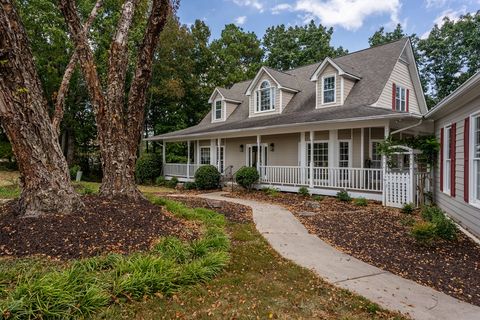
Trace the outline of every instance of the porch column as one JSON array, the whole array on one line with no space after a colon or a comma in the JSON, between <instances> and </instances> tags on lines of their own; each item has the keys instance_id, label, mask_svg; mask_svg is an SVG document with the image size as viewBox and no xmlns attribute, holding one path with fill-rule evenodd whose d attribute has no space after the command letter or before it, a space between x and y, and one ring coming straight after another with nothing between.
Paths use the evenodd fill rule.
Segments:
<instances>
[{"instance_id":1,"label":"porch column","mask_svg":"<svg viewBox=\"0 0 480 320\"><path fill-rule=\"evenodd\" d=\"M257 155L256 168L259 173L260 171L260 158L261 160L260 153L261 136L257 135Z\"/></svg>"},{"instance_id":2,"label":"porch column","mask_svg":"<svg viewBox=\"0 0 480 320\"><path fill-rule=\"evenodd\" d=\"M365 139L364 134L365 128L361 128L361 150L360 154L361 158L361 168L363 169L365 166L365 156L364 152L365 146ZM360 178L361 180L361 187L364 188L365 188L365 171L363 170L361 170ZM367 172L367 176L368 178L368 174Z\"/></svg>"},{"instance_id":3,"label":"porch column","mask_svg":"<svg viewBox=\"0 0 480 320\"><path fill-rule=\"evenodd\" d=\"M417 204L415 201L416 189L416 177L414 174L414 155L413 150L410 150L409 157L409 164L410 182L410 199L412 203Z\"/></svg>"},{"instance_id":4,"label":"porch column","mask_svg":"<svg viewBox=\"0 0 480 320\"><path fill-rule=\"evenodd\" d=\"M301 174L301 180L302 184L306 184L306 179L305 174L306 176L306 153L305 155L306 150L305 133L303 130L300 134L300 143L299 158L300 156L299 162Z\"/></svg>"},{"instance_id":5,"label":"porch column","mask_svg":"<svg viewBox=\"0 0 480 320\"><path fill-rule=\"evenodd\" d=\"M190 178L190 154L191 156L190 149L190 140L188 140L187 143L187 166L186 171L187 179Z\"/></svg>"},{"instance_id":6,"label":"porch column","mask_svg":"<svg viewBox=\"0 0 480 320\"><path fill-rule=\"evenodd\" d=\"M314 186L314 168L313 170L314 164L314 131L310 131L310 154L309 173L310 177L309 184L310 188L313 188Z\"/></svg>"},{"instance_id":7,"label":"porch column","mask_svg":"<svg viewBox=\"0 0 480 320\"><path fill-rule=\"evenodd\" d=\"M221 138L219 138L217 139L216 156L217 168L222 174L221 165Z\"/></svg>"},{"instance_id":8,"label":"porch column","mask_svg":"<svg viewBox=\"0 0 480 320\"><path fill-rule=\"evenodd\" d=\"M195 163L197 167L200 163L200 145L199 140L196 140L195 155L196 153L195 162Z\"/></svg>"},{"instance_id":9,"label":"porch column","mask_svg":"<svg viewBox=\"0 0 480 320\"><path fill-rule=\"evenodd\" d=\"M165 177L165 172L166 156L166 142L164 141L162 141L162 165L163 169L162 167L163 174Z\"/></svg>"},{"instance_id":10,"label":"porch column","mask_svg":"<svg viewBox=\"0 0 480 320\"><path fill-rule=\"evenodd\" d=\"M217 161L216 160L216 139L211 139L210 142L210 165L216 165Z\"/></svg>"},{"instance_id":11,"label":"porch column","mask_svg":"<svg viewBox=\"0 0 480 320\"><path fill-rule=\"evenodd\" d=\"M382 155L382 161L383 181L383 193L382 197L383 201L382 200L383 205L386 205L386 195L387 185L386 181L387 169L387 160L385 155ZM390 132L389 123L387 123L384 128L384 137L386 140L389 136Z\"/></svg>"}]
</instances>

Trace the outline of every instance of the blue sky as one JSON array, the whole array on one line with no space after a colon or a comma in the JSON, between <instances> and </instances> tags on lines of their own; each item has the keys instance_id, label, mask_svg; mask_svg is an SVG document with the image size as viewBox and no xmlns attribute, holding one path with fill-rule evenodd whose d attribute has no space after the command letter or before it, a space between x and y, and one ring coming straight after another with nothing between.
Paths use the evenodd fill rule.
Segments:
<instances>
[{"instance_id":1,"label":"blue sky","mask_svg":"<svg viewBox=\"0 0 480 320\"><path fill-rule=\"evenodd\" d=\"M407 33L415 33L421 36L425 36L435 23L441 23L442 17L447 16L454 20L466 12L475 12L480 9L480 0L333 0L181 0L181 4L178 14L182 23L190 24L197 19L202 19L208 24L212 32L212 38L218 38L225 24L234 23L240 26L245 30L255 32L258 37L262 37L267 27L280 24L291 25L302 25L314 18L315 22L334 27L333 45L337 46L341 45L351 51L362 49L368 46L368 37L381 26L390 31L397 23L401 23Z\"/></svg>"}]
</instances>

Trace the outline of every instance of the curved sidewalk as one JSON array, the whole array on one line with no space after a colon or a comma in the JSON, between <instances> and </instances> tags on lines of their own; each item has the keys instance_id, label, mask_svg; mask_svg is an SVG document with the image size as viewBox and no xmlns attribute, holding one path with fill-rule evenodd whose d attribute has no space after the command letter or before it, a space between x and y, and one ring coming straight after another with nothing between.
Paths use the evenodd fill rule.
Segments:
<instances>
[{"instance_id":1,"label":"curved sidewalk","mask_svg":"<svg viewBox=\"0 0 480 320\"><path fill-rule=\"evenodd\" d=\"M297 220L291 212L280 206L257 201L224 197L221 192L197 195L207 199L228 201L252 207L254 221L259 232L265 237L272 247L284 257L293 261L297 264L315 271L318 275L337 286L353 291L377 303L386 309L395 310L410 315L413 319L462 320L469 320L480 319L480 307L466 303L430 288L370 265L339 251L326 243L316 236L309 234L305 227Z\"/></svg>"}]
</instances>

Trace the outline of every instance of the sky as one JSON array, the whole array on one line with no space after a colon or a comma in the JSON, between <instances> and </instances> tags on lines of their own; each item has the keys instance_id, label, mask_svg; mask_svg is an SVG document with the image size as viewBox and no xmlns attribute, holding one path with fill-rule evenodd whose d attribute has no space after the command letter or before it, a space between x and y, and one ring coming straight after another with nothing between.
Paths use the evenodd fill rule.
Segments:
<instances>
[{"instance_id":1,"label":"sky","mask_svg":"<svg viewBox=\"0 0 480 320\"><path fill-rule=\"evenodd\" d=\"M218 38L226 24L233 23L248 31L252 31L261 39L269 26L283 24L287 26L294 25L304 25L311 20L334 29L332 43L335 47L342 46L351 52L368 47L368 38L383 25L388 32L392 30L398 22L402 24L404 31L409 34L415 33L422 37L426 37L434 24L441 24L443 16L447 16L451 19L456 19L463 14L480 10L480 0L312 0L181 0L180 7L178 14L182 23L189 25L197 19L204 20L211 30L213 39Z\"/></svg>"}]
</instances>

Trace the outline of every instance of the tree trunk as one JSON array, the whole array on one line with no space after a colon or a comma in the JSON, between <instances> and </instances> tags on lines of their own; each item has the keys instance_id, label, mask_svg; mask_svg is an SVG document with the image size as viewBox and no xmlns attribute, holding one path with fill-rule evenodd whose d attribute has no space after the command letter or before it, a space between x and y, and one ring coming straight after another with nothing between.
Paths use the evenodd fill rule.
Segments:
<instances>
[{"instance_id":1,"label":"tree trunk","mask_svg":"<svg viewBox=\"0 0 480 320\"><path fill-rule=\"evenodd\" d=\"M59 144L57 132L51 124L47 108L47 103L33 61L26 34L11 0L0 0L0 119L10 141L19 166L22 191L18 203L18 210L25 216L36 216L53 213L70 213L74 208L82 205L79 197L72 187L66 162Z\"/></svg>"}]
</instances>

